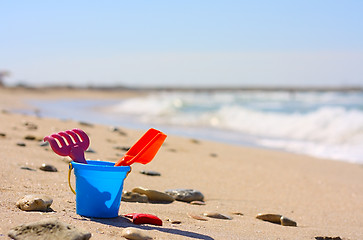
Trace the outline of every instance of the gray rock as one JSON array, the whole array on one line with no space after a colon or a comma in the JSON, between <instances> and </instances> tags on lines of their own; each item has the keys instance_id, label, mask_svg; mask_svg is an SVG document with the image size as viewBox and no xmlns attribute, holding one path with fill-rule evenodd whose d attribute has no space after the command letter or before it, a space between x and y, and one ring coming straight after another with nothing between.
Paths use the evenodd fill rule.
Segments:
<instances>
[{"instance_id":1,"label":"gray rock","mask_svg":"<svg viewBox=\"0 0 363 240\"><path fill-rule=\"evenodd\" d=\"M171 190L164 191L175 199L175 200L187 202L198 201L203 201L204 197L202 193L200 191L191 189L171 189Z\"/></svg>"},{"instance_id":2,"label":"gray rock","mask_svg":"<svg viewBox=\"0 0 363 240\"><path fill-rule=\"evenodd\" d=\"M298 224L294 221L290 219L283 216L280 218L281 225L286 226L292 226L296 227L297 225Z\"/></svg>"},{"instance_id":3,"label":"gray rock","mask_svg":"<svg viewBox=\"0 0 363 240\"><path fill-rule=\"evenodd\" d=\"M149 240L153 239L153 237L149 235L147 230L144 230L136 228L130 227L128 227L122 230L121 236L127 239L136 240Z\"/></svg>"},{"instance_id":4,"label":"gray rock","mask_svg":"<svg viewBox=\"0 0 363 240\"><path fill-rule=\"evenodd\" d=\"M18 142L16 145L18 146L25 147L27 145L23 142Z\"/></svg>"},{"instance_id":5,"label":"gray rock","mask_svg":"<svg viewBox=\"0 0 363 240\"><path fill-rule=\"evenodd\" d=\"M159 173L160 172L154 171L143 170L139 172L142 174L152 176L161 176L161 174Z\"/></svg>"},{"instance_id":6,"label":"gray rock","mask_svg":"<svg viewBox=\"0 0 363 240\"><path fill-rule=\"evenodd\" d=\"M148 201L148 197L146 195L137 193L136 192L124 191L122 195L121 201L128 202L134 202L147 203Z\"/></svg>"},{"instance_id":7,"label":"gray rock","mask_svg":"<svg viewBox=\"0 0 363 240\"><path fill-rule=\"evenodd\" d=\"M39 169L43 171L53 172L57 172L58 171L57 168L52 165L46 164L44 162L44 165L43 163Z\"/></svg>"},{"instance_id":8,"label":"gray rock","mask_svg":"<svg viewBox=\"0 0 363 240\"><path fill-rule=\"evenodd\" d=\"M49 146L49 142L44 142L43 140L40 144L39 142L39 146L44 147Z\"/></svg>"},{"instance_id":9,"label":"gray rock","mask_svg":"<svg viewBox=\"0 0 363 240\"><path fill-rule=\"evenodd\" d=\"M17 201L16 204L17 207L24 211L48 211L51 209L49 209L53 201L54 200L50 197L45 195L39 195L33 194L35 195L27 195Z\"/></svg>"},{"instance_id":10,"label":"gray rock","mask_svg":"<svg viewBox=\"0 0 363 240\"><path fill-rule=\"evenodd\" d=\"M232 220L232 217L222 214L215 212L207 212L202 215L212 218L221 219L228 220Z\"/></svg>"},{"instance_id":11,"label":"gray rock","mask_svg":"<svg viewBox=\"0 0 363 240\"><path fill-rule=\"evenodd\" d=\"M139 187L132 189L132 192L137 192L135 193L143 194L147 196L149 201L152 202L167 202L169 203L174 201L174 198L169 195L165 193L154 190L150 190L145 188Z\"/></svg>"},{"instance_id":12,"label":"gray rock","mask_svg":"<svg viewBox=\"0 0 363 240\"><path fill-rule=\"evenodd\" d=\"M9 237L16 240L29 240L33 239L42 240L50 240L48 239L57 240L87 240L91 238L91 233L81 230L76 229L74 226L67 224L61 222L56 219L43 219L43 220L20 225L11 229L8 233Z\"/></svg>"}]
</instances>

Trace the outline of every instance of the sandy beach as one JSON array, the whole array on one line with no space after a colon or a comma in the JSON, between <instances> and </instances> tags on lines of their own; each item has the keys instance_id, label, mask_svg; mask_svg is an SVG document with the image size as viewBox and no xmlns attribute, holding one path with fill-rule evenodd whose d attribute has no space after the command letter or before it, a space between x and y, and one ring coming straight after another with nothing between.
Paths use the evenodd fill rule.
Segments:
<instances>
[{"instance_id":1,"label":"sandy beach","mask_svg":"<svg viewBox=\"0 0 363 240\"><path fill-rule=\"evenodd\" d=\"M118 218L106 219L88 218L77 215L75 197L69 188L67 181L68 167L67 158L56 155L49 147L40 146L41 141L23 139L30 134L40 140L45 136L68 129L81 128L88 134L91 140L90 148L95 151L86 153L86 159L116 162L125 152L116 147L131 147L144 132L116 126L126 134L121 134L110 130L110 126L87 124L73 121L38 117L13 113L12 111L26 108L37 111L26 104L27 99L48 99L73 97L82 98L126 98L145 93L129 91L112 92L99 90L61 89L14 89L0 88L0 163L3 167L1 171L0 202L0 239L9 239L7 235L10 229L21 224L48 218L56 218L63 222L92 233L92 239L122 239L121 232L125 227L133 227L146 230L155 239L314 239L319 236L353 240L363 239L363 165L323 159L272 150L245 147L169 135L153 161L147 165L133 164L133 170L125 180L124 189L129 191L138 186L163 192L169 189L189 188L198 190L203 193L205 205L192 205L186 202L176 201L168 204L121 202ZM33 193L50 195L53 199L52 212L22 211L14 204L25 195ZM143 225L135 225L122 215L135 212L153 214L163 220L163 226ZM270 213L282 215L297 222L297 227L283 226L256 219L258 213ZM206 222L195 219L189 215L202 215L206 212L216 212L230 216L231 220L208 218ZM45 172L38 169L44 163L57 167L58 172ZM162 176L149 176L140 174L140 170L150 170L160 172ZM73 175L71 184L75 184ZM175 225L172 221L181 222ZM19 147L18 143L26 143Z\"/></svg>"}]
</instances>

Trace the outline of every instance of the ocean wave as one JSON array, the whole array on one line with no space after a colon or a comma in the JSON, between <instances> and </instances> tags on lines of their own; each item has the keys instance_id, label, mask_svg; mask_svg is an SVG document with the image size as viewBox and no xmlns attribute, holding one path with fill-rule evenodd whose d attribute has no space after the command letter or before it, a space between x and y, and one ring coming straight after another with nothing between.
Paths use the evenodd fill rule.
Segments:
<instances>
[{"instance_id":1,"label":"ocean wave","mask_svg":"<svg viewBox=\"0 0 363 240\"><path fill-rule=\"evenodd\" d=\"M257 145L302 153L307 153L315 156L339 159L347 159L353 161L362 161L363 150L359 150L363 144L363 94L321 93L296 93L292 94L288 92L260 93L261 92L233 93L226 93L168 93L153 95L143 98L128 99L113 106L110 110L114 113L132 116L139 121L164 125L178 126L198 128L205 127L234 132L238 134L253 136Z\"/></svg>"}]
</instances>

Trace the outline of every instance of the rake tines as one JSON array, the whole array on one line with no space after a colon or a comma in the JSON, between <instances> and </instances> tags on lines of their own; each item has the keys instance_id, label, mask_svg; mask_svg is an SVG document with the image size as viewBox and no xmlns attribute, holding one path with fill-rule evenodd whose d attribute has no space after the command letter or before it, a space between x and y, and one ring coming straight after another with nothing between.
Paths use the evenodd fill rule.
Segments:
<instances>
[{"instance_id":1,"label":"rake tines","mask_svg":"<svg viewBox=\"0 0 363 240\"><path fill-rule=\"evenodd\" d=\"M74 129L65 131L53 134L44 138L44 141L48 141L53 151L59 155L64 156L70 156L72 160L78 162L83 163L87 163L84 156L84 151L89 147L90 141L88 136L83 130L79 129Z\"/></svg>"}]
</instances>

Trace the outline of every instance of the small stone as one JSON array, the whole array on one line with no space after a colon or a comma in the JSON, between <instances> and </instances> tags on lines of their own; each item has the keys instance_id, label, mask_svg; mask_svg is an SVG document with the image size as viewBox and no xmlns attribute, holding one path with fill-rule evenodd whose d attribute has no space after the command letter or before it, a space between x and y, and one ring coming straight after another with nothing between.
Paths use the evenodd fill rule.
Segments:
<instances>
[{"instance_id":1,"label":"small stone","mask_svg":"<svg viewBox=\"0 0 363 240\"><path fill-rule=\"evenodd\" d=\"M210 156L213 157L217 157L219 156L215 153L211 153Z\"/></svg>"},{"instance_id":2,"label":"small stone","mask_svg":"<svg viewBox=\"0 0 363 240\"><path fill-rule=\"evenodd\" d=\"M83 126L91 127L95 126L91 123L85 122L84 121L80 121L79 124Z\"/></svg>"},{"instance_id":3,"label":"small stone","mask_svg":"<svg viewBox=\"0 0 363 240\"><path fill-rule=\"evenodd\" d=\"M2 132L0 132L0 137L6 137L6 134Z\"/></svg>"},{"instance_id":4,"label":"small stone","mask_svg":"<svg viewBox=\"0 0 363 240\"><path fill-rule=\"evenodd\" d=\"M139 172L142 174L143 174L151 176L161 176L161 174L160 173L156 171L151 171L143 170Z\"/></svg>"},{"instance_id":5,"label":"small stone","mask_svg":"<svg viewBox=\"0 0 363 240\"><path fill-rule=\"evenodd\" d=\"M222 214L215 212L207 212L202 215L212 218L221 219L228 220L232 220L232 217Z\"/></svg>"},{"instance_id":6,"label":"small stone","mask_svg":"<svg viewBox=\"0 0 363 240\"><path fill-rule=\"evenodd\" d=\"M27 128L27 129L31 130L35 130L38 129L38 126L35 124L31 122L24 122L24 124Z\"/></svg>"},{"instance_id":7,"label":"small stone","mask_svg":"<svg viewBox=\"0 0 363 240\"><path fill-rule=\"evenodd\" d=\"M171 189L166 191L164 191L175 199L175 200L187 202L198 201L203 201L204 197L202 193L200 191L191 189Z\"/></svg>"},{"instance_id":8,"label":"small stone","mask_svg":"<svg viewBox=\"0 0 363 240\"><path fill-rule=\"evenodd\" d=\"M127 151L132 147L121 146L117 146L113 148L117 150Z\"/></svg>"},{"instance_id":9,"label":"small stone","mask_svg":"<svg viewBox=\"0 0 363 240\"><path fill-rule=\"evenodd\" d=\"M193 201L189 203L192 205L206 205L205 202L201 201Z\"/></svg>"},{"instance_id":10,"label":"small stone","mask_svg":"<svg viewBox=\"0 0 363 240\"><path fill-rule=\"evenodd\" d=\"M342 238L338 237L340 236L336 237L332 237L324 236L325 237L321 236L318 236L314 238L317 240L342 240Z\"/></svg>"},{"instance_id":11,"label":"small stone","mask_svg":"<svg viewBox=\"0 0 363 240\"><path fill-rule=\"evenodd\" d=\"M137 193L136 192L124 191L122 195L121 201L128 202L134 202L147 203L148 201L148 197L146 195Z\"/></svg>"},{"instance_id":12,"label":"small stone","mask_svg":"<svg viewBox=\"0 0 363 240\"><path fill-rule=\"evenodd\" d=\"M120 135L127 136L127 133L123 131L117 127L112 127L111 126L110 131L114 132L118 132Z\"/></svg>"},{"instance_id":13,"label":"small stone","mask_svg":"<svg viewBox=\"0 0 363 240\"><path fill-rule=\"evenodd\" d=\"M180 224L183 222L179 220L174 220L168 219L166 220L172 224Z\"/></svg>"},{"instance_id":14,"label":"small stone","mask_svg":"<svg viewBox=\"0 0 363 240\"><path fill-rule=\"evenodd\" d=\"M257 215L256 218L261 220L270 222L272 223L281 224L280 218L281 220L282 215L276 214L261 214L261 213Z\"/></svg>"},{"instance_id":15,"label":"small stone","mask_svg":"<svg viewBox=\"0 0 363 240\"><path fill-rule=\"evenodd\" d=\"M43 163L39 169L43 171L53 172L57 172L58 171L57 168L52 165L47 164Z\"/></svg>"},{"instance_id":16,"label":"small stone","mask_svg":"<svg viewBox=\"0 0 363 240\"><path fill-rule=\"evenodd\" d=\"M154 239L148 233L148 231L136 228L130 227L128 227L122 230L121 236L127 239L134 240L149 240Z\"/></svg>"},{"instance_id":17,"label":"small stone","mask_svg":"<svg viewBox=\"0 0 363 240\"><path fill-rule=\"evenodd\" d=\"M84 152L91 153L96 153L96 151L91 148L89 148Z\"/></svg>"},{"instance_id":18,"label":"small stone","mask_svg":"<svg viewBox=\"0 0 363 240\"><path fill-rule=\"evenodd\" d=\"M50 197L45 195L37 195L33 194L35 195L27 195L17 201L16 206L22 210L25 211L48 211L51 209L49 209L53 201L54 200Z\"/></svg>"},{"instance_id":19,"label":"small stone","mask_svg":"<svg viewBox=\"0 0 363 240\"><path fill-rule=\"evenodd\" d=\"M189 214L188 215L188 216L194 219L202 221L208 221L208 219L199 215Z\"/></svg>"},{"instance_id":20,"label":"small stone","mask_svg":"<svg viewBox=\"0 0 363 240\"><path fill-rule=\"evenodd\" d=\"M18 146L25 147L27 145L23 142L18 142L16 145Z\"/></svg>"},{"instance_id":21,"label":"small stone","mask_svg":"<svg viewBox=\"0 0 363 240\"><path fill-rule=\"evenodd\" d=\"M21 168L21 169L26 170L32 171L36 171L36 170L29 167L24 166L22 167Z\"/></svg>"},{"instance_id":22,"label":"small stone","mask_svg":"<svg viewBox=\"0 0 363 240\"><path fill-rule=\"evenodd\" d=\"M245 215L243 213L239 212L232 212L233 215L241 216Z\"/></svg>"},{"instance_id":23,"label":"small stone","mask_svg":"<svg viewBox=\"0 0 363 240\"><path fill-rule=\"evenodd\" d=\"M47 219L49 218L38 221L20 225L11 229L8 233L8 236L13 239L19 240L38 239L66 240L87 240L91 238L91 233L78 229L71 225L61 222L56 219Z\"/></svg>"},{"instance_id":24,"label":"small stone","mask_svg":"<svg viewBox=\"0 0 363 240\"><path fill-rule=\"evenodd\" d=\"M199 140L195 139L190 139L191 142L195 144L199 144L201 142Z\"/></svg>"},{"instance_id":25,"label":"small stone","mask_svg":"<svg viewBox=\"0 0 363 240\"><path fill-rule=\"evenodd\" d=\"M294 221L283 216L280 218L281 225L286 226L292 226L296 227L297 225L298 224Z\"/></svg>"},{"instance_id":26,"label":"small stone","mask_svg":"<svg viewBox=\"0 0 363 240\"><path fill-rule=\"evenodd\" d=\"M37 139L36 136L32 135L27 135L23 138L26 140L32 140L30 141L35 140Z\"/></svg>"},{"instance_id":27,"label":"small stone","mask_svg":"<svg viewBox=\"0 0 363 240\"><path fill-rule=\"evenodd\" d=\"M150 190L145 188L139 187L132 189L132 192L137 192L135 193L143 194L147 196L149 201L152 202L169 202L169 203L174 201L174 198L169 195L165 193L154 190Z\"/></svg>"},{"instance_id":28,"label":"small stone","mask_svg":"<svg viewBox=\"0 0 363 240\"><path fill-rule=\"evenodd\" d=\"M42 147L49 146L49 142L48 141L46 142L43 141L38 145Z\"/></svg>"}]
</instances>

